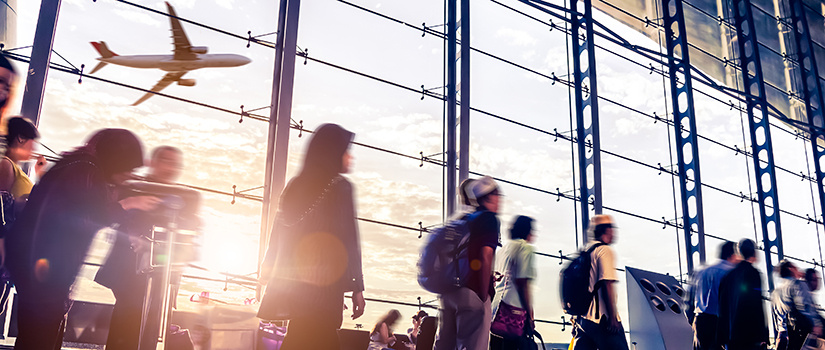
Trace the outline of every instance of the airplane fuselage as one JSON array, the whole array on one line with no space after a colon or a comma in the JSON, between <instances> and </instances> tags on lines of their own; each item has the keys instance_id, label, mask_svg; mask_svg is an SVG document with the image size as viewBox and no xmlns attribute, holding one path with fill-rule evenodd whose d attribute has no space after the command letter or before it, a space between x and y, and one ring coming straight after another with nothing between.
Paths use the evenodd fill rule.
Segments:
<instances>
[{"instance_id":1,"label":"airplane fuselage","mask_svg":"<svg viewBox=\"0 0 825 350\"><path fill-rule=\"evenodd\" d=\"M180 72L212 67L235 67L245 65L252 61L244 56L233 54L196 54L198 59L192 60L175 60L173 55L139 55L117 56L106 58L98 58L99 61L124 66L135 68L152 69L159 69L170 72Z\"/></svg>"}]
</instances>

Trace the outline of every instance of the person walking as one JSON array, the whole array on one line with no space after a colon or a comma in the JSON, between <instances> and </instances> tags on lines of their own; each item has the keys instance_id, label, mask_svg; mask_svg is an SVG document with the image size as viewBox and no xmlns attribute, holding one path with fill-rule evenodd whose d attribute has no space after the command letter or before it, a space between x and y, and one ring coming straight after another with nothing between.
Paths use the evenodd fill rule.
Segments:
<instances>
[{"instance_id":1,"label":"person walking","mask_svg":"<svg viewBox=\"0 0 825 350\"><path fill-rule=\"evenodd\" d=\"M771 300L773 320L777 343L776 350L792 350L801 349L809 333L821 337L823 324L820 316L816 310L812 295L805 280L800 279L803 275L794 264L787 260L783 260L777 265L782 282L771 294Z\"/></svg>"},{"instance_id":2,"label":"person walking","mask_svg":"<svg viewBox=\"0 0 825 350\"><path fill-rule=\"evenodd\" d=\"M83 263L96 232L121 220L128 210L152 211L161 201L154 196L136 196L117 201L113 188L131 177L132 170L143 164L142 146L137 136L125 129L105 129L95 133L84 146L65 154L43 177L30 194L28 202L6 238L7 254L7 265L17 289L19 301L18 336L15 343L15 350L48 350L61 348L66 315L71 304L69 297L71 287Z\"/></svg>"},{"instance_id":3,"label":"person walking","mask_svg":"<svg viewBox=\"0 0 825 350\"><path fill-rule=\"evenodd\" d=\"M467 250L469 259L470 273L466 285L447 293L440 295L441 306L438 338L435 343L434 350L483 350L488 348L492 314L491 307L491 300L495 292L494 287L493 266L496 248L500 245L500 226L497 216L500 206L500 189L491 177L486 176L467 183L464 195L475 208L474 217L469 223L469 241Z\"/></svg>"},{"instance_id":4,"label":"person walking","mask_svg":"<svg viewBox=\"0 0 825 350\"><path fill-rule=\"evenodd\" d=\"M534 255L535 249L533 245L534 237L532 224L534 220L526 216L518 216L511 226L510 233L511 241L504 246L496 261L496 276L500 276L497 285L492 314L494 319L504 321L509 312L526 315L524 327L525 331L534 329L534 317L531 288L532 281L536 278L536 271L534 263ZM503 334L497 334L494 329L491 334L490 350L501 349L514 350L519 349L520 338L511 339Z\"/></svg>"},{"instance_id":5,"label":"person walking","mask_svg":"<svg viewBox=\"0 0 825 350\"><path fill-rule=\"evenodd\" d=\"M148 256L149 248L149 240L155 227L168 227L169 219L163 209L150 212L130 212L119 229L122 233L117 236L107 260L99 270L95 277L95 281L112 290L116 300L112 312L106 344L106 350L120 350L155 349L160 329L161 298L163 268L146 268L147 271L138 271L142 255ZM151 153L148 172L144 180L148 183L163 185L171 188L180 175L183 165L183 155L180 149L169 145L156 147ZM187 210L176 213L176 227L181 229L196 230L199 223L194 211ZM177 293L177 288L173 287L169 289L173 301ZM131 190L123 190L121 196L132 195ZM180 272L175 271L171 274L179 279Z\"/></svg>"},{"instance_id":6,"label":"person walking","mask_svg":"<svg viewBox=\"0 0 825 350\"><path fill-rule=\"evenodd\" d=\"M716 337L719 314L719 288L721 281L736 265L739 261L739 256L735 253L735 242L724 242L720 249L720 261L699 271L694 277L692 287L695 295L693 328L694 332L694 350L720 350L724 349L718 343Z\"/></svg>"},{"instance_id":7,"label":"person walking","mask_svg":"<svg viewBox=\"0 0 825 350\"><path fill-rule=\"evenodd\" d=\"M593 349L606 350L629 350L623 327L617 309L617 303L616 284L618 280L615 265L615 253L610 245L615 244L617 237L614 222L612 217L608 215L596 215L591 219L588 229L588 233L593 239L586 248L585 252L590 251L591 259L590 289L594 294L594 299L586 315L573 318L574 322L573 339L570 350L589 350Z\"/></svg>"},{"instance_id":8,"label":"person walking","mask_svg":"<svg viewBox=\"0 0 825 350\"><path fill-rule=\"evenodd\" d=\"M805 276L804 278L809 289L813 293L820 289L821 285L821 279L818 270L813 268L809 268L805 270Z\"/></svg>"},{"instance_id":9,"label":"person walking","mask_svg":"<svg viewBox=\"0 0 825 350\"><path fill-rule=\"evenodd\" d=\"M720 284L719 315L719 321L717 329L717 337L719 344L726 345L728 350L741 350L766 349L769 338L762 296L762 279L760 273L753 265L756 261L756 250L754 241L747 239L742 239L738 245L739 253L743 260L723 278Z\"/></svg>"},{"instance_id":10,"label":"person walking","mask_svg":"<svg viewBox=\"0 0 825 350\"><path fill-rule=\"evenodd\" d=\"M363 314L365 305L360 242L356 218L353 186L342 174L350 171L352 160L349 150L354 134L335 124L323 124L316 129L309 142L301 170L286 186L281 196L277 215L271 232L268 249L262 266L261 282L268 284L257 316L264 320L290 320L282 350L302 349L339 350L337 331L343 320L344 292L352 292L352 318L356 319Z\"/></svg>"}]
</instances>

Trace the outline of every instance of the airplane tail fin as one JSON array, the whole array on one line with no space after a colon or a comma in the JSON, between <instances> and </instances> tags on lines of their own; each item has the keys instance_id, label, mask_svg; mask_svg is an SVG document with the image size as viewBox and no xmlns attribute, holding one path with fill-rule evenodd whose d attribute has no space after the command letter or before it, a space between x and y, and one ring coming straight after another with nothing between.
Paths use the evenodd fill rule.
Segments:
<instances>
[{"instance_id":1,"label":"airplane tail fin","mask_svg":"<svg viewBox=\"0 0 825 350\"><path fill-rule=\"evenodd\" d=\"M100 61L89 74L93 74L101 69L107 65L109 63L104 62Z\"/></svg>"},{"instance_id":2,"label":"airplane tail fin","mask_svg":"<svg viewBox=\"0 0 825 350\"><path fill-rule=\"evenodd\" d=\"M101 41L102 42L91 42L91 45L98 51L102 58L110 58L118 55L109 50L108 46L105 42Z\"/></svg>"}]
</instances>

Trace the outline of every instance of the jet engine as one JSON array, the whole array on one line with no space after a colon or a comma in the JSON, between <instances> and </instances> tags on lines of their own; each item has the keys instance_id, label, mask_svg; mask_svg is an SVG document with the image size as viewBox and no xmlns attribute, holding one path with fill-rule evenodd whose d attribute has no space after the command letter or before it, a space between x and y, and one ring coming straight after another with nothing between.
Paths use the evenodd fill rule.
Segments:
<instances>
[{"instance_id":1,"label":"jet engine","mask_svg":"<svg viewBox=\"0 0 825 350\"><path fill-rule=\"evenodd\" d=\"M208 52L208 48L204 46L194 46L190 47L191 52L198 54L205 54Z\"/></svg>"},{"instance_id":2,"label":"jet engine","mask_svg":"<svg viewBox=\"0 0 825 350\"><path fill-rule=\"evenodd\" d=\"M194 79L181 79L177 81L177 84L183 86L195 86L196 82L196 80Z\"/></svg>"}]
</instances>

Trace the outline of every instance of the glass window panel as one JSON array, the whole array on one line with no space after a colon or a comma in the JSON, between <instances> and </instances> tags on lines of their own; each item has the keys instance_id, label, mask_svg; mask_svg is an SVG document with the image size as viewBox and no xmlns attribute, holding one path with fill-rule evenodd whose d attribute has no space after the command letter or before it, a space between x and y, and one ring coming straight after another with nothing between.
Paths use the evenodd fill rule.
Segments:
<instances>
[{"instance_id":1,"label":"glass window panel","mask_svg":"<svg viewBox=\"0 0 825 350\"><path fill-rule=\"evenodd\" d=\"M724 63L717 58L711 56L706 53L691 46L690 51L690 59L692 67L700 70L707 75L720 81L724 81L725 71Z\"/></svg>"},{"instance_id":2,"label":"glass window panel","mask_svg":"<svg viewBox=\"0 0 825 350\"><path fill-rule=\"evenodd\" d=\"M772 86L766 84L765 90L768 103L778 109L782 114L786 116L790 116L790 104L789 97L787 93Z\"/></svg>"},{"instance_id":3,"label":"glass window panel","mask_svg":"<svg viewBox=\"0 0 825 350\"><path fill-rule=\"evenodd\" d=\"M692 44L718 57L724 57L723 49L721 45L722 33L719 23L715 18L710 17L706 14L690 6L683 6L686 23L691 24L686 26L688 37L688 41Z\"/></svg>"},{"instance_id":4,"label":"glass window panel","mask_svg":"<svg viewBox=\"0 0 825 350\"><path fill-rule=\"evenodd\" d=\"M820 44L821 45L825 45L825 19L821 13L811 8L806 7L805 10L807 17L808 26L810 27L811 35L812 40Z\"/></svg>"},{"instance_id":5,"label":"glass window panel","mask_svg":"<svg viewBox=\"0 0 825 350\"><path fill-rule=\"evenodd\" d=\"M779 37L779 31L776 19L767 13L756 9L753 10L754 24L757 31L757 40L761 43L776 50L778 50L780 46Z\"/></svg>"},{"instance_id":6,"label":"glass window panel","mask_svg":"<svg viewBox=\"0 0 825 350\"><path fill-rule=\"evenodd\" d=\"M818 73L821 78L825 78L825 47L815 43L813 46L814 48L814 53L818 71Z\"/></svg>"},{"instance_id":7,"label":"glass window panel","mask_svg":"<svg viewBox=\"0 0 825 350\"><path fill-rule=\"evenodd\" d=\"M787 83L785 75L785 66L783 57L779 55L775 52L760 44L759 46L760 50L760 57L762 65L762 69L764 80L777 87L784 89L786 89Z\"/></svg>"},{"instance_id":8,"label":"glass window panel","mask_svg":"<svg viewBox=\"0 0 825 350\"><path fill-rule=\"evenodd\" d=\"M716 0L692 0L684 2L688 4L688 6L684 6L685 9L692 6L697 8L704 12L713 16L717 15L719 12L718 5ZM687 10L686 15L687 17Z\"/></svg>"},{"instance_id":9,"label":"glass window panel","mask_svg":"<svg viewBox=\"0 0 825 350\"><path fill-rule=\"evenodd\" d=\"M775 11L773 0L750 0L751 4L755 7L754 12L754 16L758 12L764 11L765 12L770 13L774 13Z\"/></svg>"}]
</instances>

